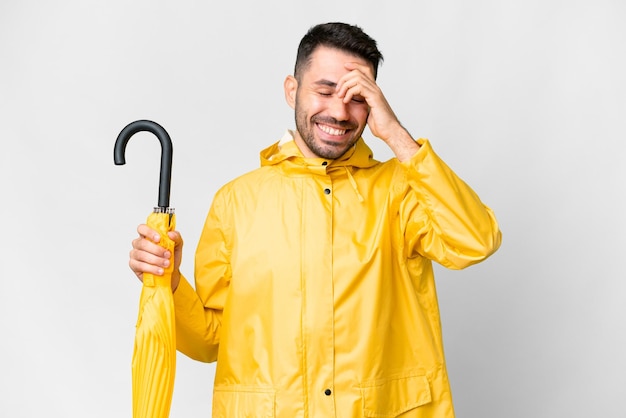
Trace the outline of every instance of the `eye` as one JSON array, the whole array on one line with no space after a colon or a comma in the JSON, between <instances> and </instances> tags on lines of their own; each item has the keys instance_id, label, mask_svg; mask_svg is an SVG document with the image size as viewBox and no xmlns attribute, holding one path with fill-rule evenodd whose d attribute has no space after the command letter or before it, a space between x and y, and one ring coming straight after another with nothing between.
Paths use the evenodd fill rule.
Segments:
<instances>
[{"instance_id":1,"label":"eye","mask_svg":"<svg viewBox=\"0 0 626 418\"><path fill-rule=\"evenodd\" d=\"M319 91L318 93L319 95L327 97L332 95L332 92L324 91Z\"/></svg>"},{"instance_id":2,"label":"eye","mask_svg":"<svg viewBox=\"0 0 626 418\"><path fill-rule=\"evenodd\" d=\"M361 96L353 96L351 100L354 102L359 103L364 103L367 101Z\"/></svg>"}]
</instances>

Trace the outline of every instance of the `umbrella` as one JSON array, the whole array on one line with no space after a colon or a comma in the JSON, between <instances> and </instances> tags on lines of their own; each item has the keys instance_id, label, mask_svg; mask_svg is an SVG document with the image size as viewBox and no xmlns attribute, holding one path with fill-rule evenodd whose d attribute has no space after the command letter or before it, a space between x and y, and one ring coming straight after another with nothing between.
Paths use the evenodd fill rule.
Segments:
<instances>
[{"instance_id":1,"label":"umbrella","mask_svg":"<svg viewBox=\"0 0 626 418\"><path fill-rule=\"evenodd\" d=\"M173 150L171 140L165 129L153 121L140 120L129 124L120 133L114 146L114 159L116 166L125 164L125 148L131 136L140 131L149 131L158 137L162 147L158 205L148 217L147 225L159 232L161 237L160 244L168 249L173 258L162 276L155 276L147 273L143 273L143 285L141 293L132 364L133 418L151 418L168 417L173 393L176 361L175 323L173 299L171 288L171 275L173 268L174 242L167 236L167 232L175 229L175 217L173 208L169 208L172 156Z\"/></svg>"}]
</instances>

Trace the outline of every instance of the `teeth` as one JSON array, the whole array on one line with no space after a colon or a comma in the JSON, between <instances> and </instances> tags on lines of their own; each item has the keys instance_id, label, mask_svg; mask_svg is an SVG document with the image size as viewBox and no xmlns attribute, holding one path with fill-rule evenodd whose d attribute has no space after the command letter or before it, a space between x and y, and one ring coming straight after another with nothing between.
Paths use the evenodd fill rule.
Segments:
<instances>
[{"instance_id":1,"label":"teeth","mask_svg":"<svg viewBox=\"0 0 626 418\"><path fill-rule=\"evenodd\" d=\"M344 130L336 129L326 125L320 125L322 124L318 125L321 130L331 135L335 135L337 136L344 135L346 131L347 130Z\"/></svg>"}]
</instances>

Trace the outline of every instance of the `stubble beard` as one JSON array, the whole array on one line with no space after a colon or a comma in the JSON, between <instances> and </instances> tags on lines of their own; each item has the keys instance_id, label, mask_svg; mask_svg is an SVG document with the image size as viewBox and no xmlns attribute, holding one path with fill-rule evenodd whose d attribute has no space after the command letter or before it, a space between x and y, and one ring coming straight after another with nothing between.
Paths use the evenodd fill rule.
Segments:
<instances>
[{"instance_id":1,"label":"stubble beard","mask_svg":"<svg viewBox=\"0 0 626 418\"><path fill-rule=\"evenodd\" d=\"M361 135L360 133L352 138L350 142L341 147L337 147L330 145L325 145L316 141L314 131L314 126L316 121L323 122L321 119L314 116L309 120L305 111L299 108L296 102L295 116L296 128L300 136L311 152L321 158L334 160L339 158L342 156L357 142ZM332 124L339 125L344 125L348 130L353 126L348 122L342 122L332 121Z\"/></svg>"}]
</instances>

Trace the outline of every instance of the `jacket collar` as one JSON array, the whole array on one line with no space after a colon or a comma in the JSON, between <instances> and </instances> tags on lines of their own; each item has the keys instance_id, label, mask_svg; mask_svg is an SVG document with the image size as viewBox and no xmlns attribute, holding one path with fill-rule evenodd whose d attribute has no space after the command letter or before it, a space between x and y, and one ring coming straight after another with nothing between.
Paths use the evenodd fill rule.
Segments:
<instances>
[{"instance_id":1,"label":"jacket collar","mask_svg":"<svg viewBox=\"0 0 626 418\"><path fill-rule=\"evenodd\" d=\"M300 151L293 139L293 132L288 130L280 141L263 150L260 154L261 162L261 166L272 166L279 165L287 171L294 174L321 170L320 174L329 174L337 169L343 171L347 168L367 168L380 163L373 158L373 154L371 150L361 138L342 156L338 159L334 160L329 160L321 158L305 158Z\"/></svg>"}]
</instances>

